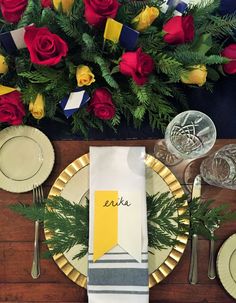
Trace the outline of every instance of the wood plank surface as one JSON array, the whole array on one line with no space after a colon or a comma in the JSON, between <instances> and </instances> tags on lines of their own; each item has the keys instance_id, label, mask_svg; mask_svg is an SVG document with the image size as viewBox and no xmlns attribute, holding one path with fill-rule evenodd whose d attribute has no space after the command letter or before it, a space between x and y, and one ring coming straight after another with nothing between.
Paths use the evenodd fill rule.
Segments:
<instances>
[{"instance_id":1,"label":"wood plank surface","mask_svg":"<svg viewBox=\"0 0 236 303\"><path fill-rule=\"evenodd\" d=\"M76 285L63 274L52 259L46 260L41 260L41 275L39 279L33 280L30 275L33 250L34 228L33 223L12 212L8 207L20 201L24 202L31 203L32 199L32 193L15 194L0 190L0 302L71 302L83 303L87 302L87 297L86 290ZM229 296L222 286L218 278L214 280L209 280L207 276L207 268L209 249L209 241L202 239L199 242L199 283L196 285L189 285L188 278L190 254L190 244L188 244L184 255L174 271L161 283L150 290L150 302L161 303L183 303L187 302L196 303L204 302L219 303L236 302L233 298ZM139 146L143 145L147 147L147 152L151 154L153 153L154 140L130 140L128 141L54 141L53 144L55 151L56 159L53 171L48 179L44 184L44 189L45 195L47 195L53 183L63 169L78 157L88 152L90 146ZM236 211L236 198L235 191L231 190L214 187L204 184L202 188L202 199L214 199L216 205L227 202L232 209ZM218 251L223 242L232 234L236 232L236 222L226 223L222 228L217 230L218 239L216 245L216 250ZM183 162L177 166L172 168L182 184L184 183L183 175L183 171L188 162ZM232 143L236 143L236 139L232 140L217 140L214 151L226 144ZM48 249L43 243L44 235L41 228L40 238L41 242L41 254ZM194 177L198 172L200 161L198 159L190 177Z\"/></svg>"}]
</instances>

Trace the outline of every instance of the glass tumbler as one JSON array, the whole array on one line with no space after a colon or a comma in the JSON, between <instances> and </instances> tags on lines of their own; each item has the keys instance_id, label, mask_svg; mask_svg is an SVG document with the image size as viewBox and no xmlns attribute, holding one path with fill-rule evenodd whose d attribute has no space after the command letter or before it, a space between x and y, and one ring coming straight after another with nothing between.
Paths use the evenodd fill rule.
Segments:
<instances>
[{"instance_id":1,"label":"glass tumbler","mask_svg":"<svg viewBox=\"0 0 236 303\"><path fill-rule=\"evenodd\" d=\"M195 159L201 157L207 153L213 146L215 142L216 138L216 129L214 124L212 120L205 114L201 112L193 110L189 110L181 113L176 116L168 125L165 132L165 139L164 143L167 147L165 149L163 143L157 142L154 148L154 153L156 157L167 165L174 165L184 159Z\"/></svg>"},{"instance_id":2,"label":"glass tumbler","mask_svg":"<svg viewBox=\"0 0 236 303\"><path fill-rule=\"evenodd\" d=\"M202 162L200 168L200 172L202 177L208 184L224 188L227 188L236 190L236 144L230 144L225 146L212 155L211 155Z\"/></svg>"}]
</instances>

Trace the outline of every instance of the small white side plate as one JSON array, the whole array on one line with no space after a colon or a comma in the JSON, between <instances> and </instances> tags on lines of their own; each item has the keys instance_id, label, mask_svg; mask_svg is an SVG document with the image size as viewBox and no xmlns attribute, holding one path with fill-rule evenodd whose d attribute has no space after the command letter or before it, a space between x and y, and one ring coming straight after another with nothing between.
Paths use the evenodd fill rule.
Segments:
<instances>
[{"instance_id":1,"label":"small white side plate","mask_svg":"<svg viewBox=\"0 0 236 303\"><path fill-rule=\"evenodd\" d=\"M236 299L236 234L234 234L226 240L220 249L218 254L217 261L217 269L219 277L223 286L226 290L232 297Z\"/></svg>"},{"instance_id":2,"label":"small white side plate","mask_svg":"<svg viewBox=\"0 0 236 303\"><path fill-rule=\"evenodd\" d=\"M28 126L12 126L5 129L0 132L0 186L1 188L10 192L20 193L32 190L34 184L40 185L47 179L53 167L55 157L53 148L51 143L47 137L42 132L35 128Z\"/></svg>"}]
</instances>

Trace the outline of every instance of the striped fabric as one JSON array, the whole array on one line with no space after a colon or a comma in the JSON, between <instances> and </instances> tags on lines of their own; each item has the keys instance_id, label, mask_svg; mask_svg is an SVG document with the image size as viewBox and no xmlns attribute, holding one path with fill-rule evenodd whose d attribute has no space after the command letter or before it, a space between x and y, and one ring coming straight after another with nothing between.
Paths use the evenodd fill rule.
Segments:
<instances>
[{"instance_id":1,"label":"striped fabric","mask_svg":"<svg viewBox=\"0 0 236 303\"><path fill-rule=\"evenodd\" d=\"M89 243L88 274L88 295L89 303L149 303L148 273L148 254L147 231L146 198L145 200L145 165L142 158L145 153L144 147L92 147L90 150L90 210ZM139 262L118 245L104 255L95 262L93 260L93 244L94 194L95 190L121 189L125 192L130 186L130 190L137 191L142 196L141 213L142 215L140 228L137 225L137 234L140 229L142 239L142 247L141 262ZM129 171L132 176L130 179ZM131 156L131 164L129 157ZM137 178L135 177L137 172Z\"/></svg>"},{"instance_id":2,"label":"striped fabric","mask_svg":"<svg viewBox=\"0 0 236 303\"><path fill-rule=\"evenodd\" d=\"M168 9L174 10L174 15L177 16L177 15L180 16L185 12L188 7L189 1L191 0L166 0L161 6L161 11L165 13L166 13Z\"/></svg>"}]
</instances>

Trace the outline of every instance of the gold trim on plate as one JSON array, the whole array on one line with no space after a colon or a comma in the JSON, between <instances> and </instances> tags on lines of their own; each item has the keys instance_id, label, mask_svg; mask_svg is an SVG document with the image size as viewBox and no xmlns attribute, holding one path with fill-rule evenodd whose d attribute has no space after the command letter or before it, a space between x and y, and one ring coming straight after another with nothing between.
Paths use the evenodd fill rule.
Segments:
<instances>
[{"instance_id":1,"label":"gold trim on plate","mask_svg":"<svg viewBox=\"0 0 236 303\"><path fill-rule=\"evenodd\" d=\"M175 268L183 254L188 240L188 234L180 234L177 238L178 242L172 249L166 259L154 272L149 275L149 287L152 287L160 282L169 275L171 271ZM63 171L56 180L51 189L49 193L49 198L60 195L67 182L81 169L88 165L89 165L89 154L85 154L74 161L69 165ZM159 174L168 186L172 194L177 198L182 196L184 192L180 184L172 172L162 163L151 155L147 155L145 161L146 165L154 170L158 174ZM69 278L78 285L82 287L86 287L87 277L74 268L63 254L58 254L53 256L54 260L58 266L65 274ZM179 215L183 214L188 208L187 200L184 205L177 210ZM51 231L45 229L45 236L46 240L50 239L52 235ZM189 222L190 221L186 220L185 224L189 226Z\"/></svg>"}]
</instances>

